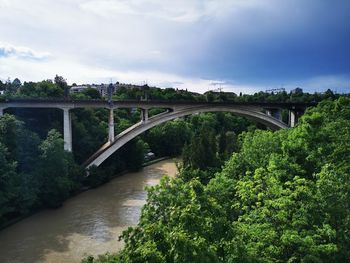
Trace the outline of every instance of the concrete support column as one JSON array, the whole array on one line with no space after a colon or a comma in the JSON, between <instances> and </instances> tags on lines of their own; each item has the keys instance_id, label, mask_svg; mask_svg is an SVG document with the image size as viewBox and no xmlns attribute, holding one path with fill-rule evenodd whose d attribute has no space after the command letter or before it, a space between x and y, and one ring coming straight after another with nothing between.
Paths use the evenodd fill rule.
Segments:
<instances>
[{"instance_id":1,"label":"concrete support column","mask_svg":"<svg viewBox=\"0 0 350 263\"><path fill-rule=\"evenodd\" d=\"M289 110L289 123L288 123L290 127L294 127L296 123L296 112L293 110Z\"/></svg>"},{"instance_id":2,"label":"concrete support column","mask_svg":"<svg viewBox=\"0 0 350 263\"><path fill-rule=\"evenodd\" d=\"M64 142L64 150L71 152L72 150L72 131L71 122L71 118L70 111L69 113L70 108L63 108L63 124Z\"/></svg>"},{"instance_id":3,"label":"concrete support column","mask_svg":"<svg viewBox=\"0 0 350 263\"><path fill-rule=\"evenodd\" d=\"M114 113L112 107L109 112L109 142L111 143L113 142L115 137L114 134Z\"/></svg>"},{"instance_id":4,"label":"concrete support column","mask_svg":"<svg viewBox=\"0 0 350 263\"><path fill-rule=\"evenodd\" d=\"M0 108L0 117L4 115L4 108Z\"/></svg>"},{"instance_id":5,"label":"concrete support column","mask_svg":"<svg viewBox=\"0 0 350 263\"><path fill-rule=\"evenodd\" d=\"M141 109L141 121L144 122L148 122L148 109Z\"/></svg>"}]
</instances>

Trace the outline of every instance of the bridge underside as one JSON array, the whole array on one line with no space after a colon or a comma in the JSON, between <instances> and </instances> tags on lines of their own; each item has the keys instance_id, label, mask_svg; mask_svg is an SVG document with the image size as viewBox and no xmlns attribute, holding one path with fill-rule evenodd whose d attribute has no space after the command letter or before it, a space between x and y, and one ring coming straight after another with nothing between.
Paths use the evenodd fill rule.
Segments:
<instances>
[{"instance_id":1,"label":"bridge underside","mask_svg":"<svg viewBox=\"0 0 350 263\"><path fill-rule=\"evenodd\" d=\"M274 117L269 114L262 113L262 108L253 106L213 106L210 107L206 106L178 107L154 116L148 119L148 109L142 109L142 120L138 123L130 127L116 136L112 140L111 135L109 141L105 144L83 164L87 168L94 166L98 166L104 162L107 158L124 145L131 140L142 133L156 126L168 121L188 115L207 112L230 112L240 116L243 116L265 125L273 130L284 128L288 128L289 126L281 121L281 120Z\"/></svg>"}]
</instances>

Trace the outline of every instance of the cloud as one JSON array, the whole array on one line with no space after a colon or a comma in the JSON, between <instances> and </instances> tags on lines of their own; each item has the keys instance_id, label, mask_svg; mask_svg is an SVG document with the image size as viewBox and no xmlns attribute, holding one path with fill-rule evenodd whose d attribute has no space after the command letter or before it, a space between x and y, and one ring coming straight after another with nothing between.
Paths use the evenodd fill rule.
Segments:
<instances>
[{"instance_id":1,"label":"cloud","mask_svg":"<svg viewBox=\"0 0 350 263\"><path fill-rule=\"evenodd\" d=\"M111 77L117 81L140 83L144 81L165 87L170 86L203 92L221 85L224 90L253 92L283 85L289 88L300 87L313 89L344 87L349 87L350 69L350 24L348 20L348 12L350 5L349 0L337 0L337 4L325 1L281 0L180 0L176 1L154 0L64 0L57 1L37 0L0 0L0 29L2 41L12 44L0 44L0 77L19 77L23 80L42 80L59 74L64 76L73 82L82 83L108 81Z\"/></svg>"},{"instance_id":2,"label":"cloud","mask_svg":"<svg viewBox=\"0 0 350 263\"><path fill-rule=\"evenodd\" d=\"M155 18L179 22L187 22L185 23L195 22L204 17L214 15L226 5L229 1L224 0L222 1L218 1L208 0L210 1L192 0L166 1L158 0L91 0L81 4L80 6L83 10L91 12L101 16L106 17L120 14Z\"/></svg>"},{"instance_id":3,"label":"cloud","mask_svg":"<svg viewBox=\"0 0 350 263\"><path fill-rule=\"evenodd\" d=\"M6 7L10 5L10 0L0 0L0 7Z\"/></svg>"},{"instance_id":4,"label":"cloud","mask_svg":"<svg viewBox=\"0 0 350 263\"><path fill-rule=\"evenodd\" d=\"M186 89L195 92L203 93L217 88L214 84L220 83L220 87L225 91L232 91L237 93L241 92L246 93L253 93L259 91L260 87L254 86L234 84L221 80L196 78L183 76L172 73L168 73L160 71L144 70L113 70L105 68L84 65L77 61L62 59L49 60L38 63L33 60L25 60L19 61L14 57L0 57L0 79L6 80L9 77L13 78L17 77L23 81L40 81L49 78L53 78L56 74L64 76L67 80L69 84L75 83L79 84L96 83L107 83L111 81L115 82L118 81L122 83L130 83L138 85L142 85L146 83L151 86L166 88L173 87L171 88Z\"/></svg>"},{"instance_id":5,"label":"cloud","mask_svg":"<svg viewBox=\"0 0 350 263\"><path fill-rule=\"evenodd\" d=\"M289 81L279 85L251 82L247 82L239 80L227 80L212 78L204 78L187 76L155 70L119 70L83 64L79 61L69 60L65 58L59 58L52 60L44 60L39 63L34 60L19 60L14 56L4 57L0 57L0 79L5 80L9 77L13 78L17 77L23 81L39 81L49 78L53 78L56 74L64 76L70 84L75 83L79 84L96 83L108 83L112 80L113 82L130 83L138 85L142 85L147 82L150 85L164 88L173 87L171 88L185 89L195 92L203 93L210 90L222 89L223 91L236 93L251 94L273 88L283 87L288 91L297 87L301 87L305 91L312 93L316 91L321 92L330 89L339 93L346 92L350 92L350 77L346 75L326 75Z\"/></svg>"},{"instance_id":6,"label":"cloud","mask_svg":"<svg viewBox=\"0 0 350 263\"><path fill-rule=\"evenodd\" d=\"M46 52L38 52L31 49L27 47L16 46L6 43L1 43L0 41L0 57L12 57L20 59L39 60L45 60L51 57L50 53Z\"/></svg>"}]
</instances>

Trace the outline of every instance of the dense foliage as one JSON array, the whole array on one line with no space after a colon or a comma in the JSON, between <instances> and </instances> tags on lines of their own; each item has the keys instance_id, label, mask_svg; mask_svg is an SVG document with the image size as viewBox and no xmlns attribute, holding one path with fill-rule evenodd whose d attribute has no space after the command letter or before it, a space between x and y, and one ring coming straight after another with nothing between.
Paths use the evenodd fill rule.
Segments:
<instances>
[{"instance_id":1,"label":"dense foliage","mask_svg":"<svg viewBox=\"0 0 350 263\"><path fill-rule=\"evenodd\" d=\"M42 207L55 207L60 205L65 198L80 187L78 178L82 173L81 168L74 162L72 154L63 150L63 140L60 134L55 130L50 130L46 138L42 141L37 134L25 128L23 122L19 121L12 115L5 114L0 120L0 160L1 164L0 181L0 201L1 205L0 218L1 224L11 219L26 213L31 210Z\"/></svg>"},{"instance_id":2,"label":"dense foliage","mask_svg":"<svg viewBox=\"0 0 350 263\"><path fill-rule=\"evenodd\" d=\"M125 248L117 255L105 255L95 259L91 257L84 259L84 262L349 262L350 252L350 99L342 98L335 101L325 101L306 113L295 128L276 132L257 130L245 133L239 137L239 149L213 178L207 182L202 178L203 172L199 170L182 169L178 177L174 179L164 178L160 184L149 189L147 204L143 208L140 223L124 232L122 238L125 242Z\"/></svg>"},{"instance_id":3,"label":"dense foliage","mask_svg":"<svg viewBox=\"0 0 350 263\"><path fill-rule=\"evenodd\" d=\"M303 92L299 87L293 92L288 93L285 91L277 93L265 92L261 91L252 95L244 94L236 94L233 92L227 92L209 91L203 94L170 88L164 88L150 87L147 85L140 86L136 85L116 83L118 88L113 95L113 100L140 100L144 99L153 100L182 101L197 101L220 102L310 102L318 102L327 99L336 99L340 97L340 94L335 94L329 89L323 93L316 93L312 94ZM0 95L0 99L13 98L38 98L83 99L107 99L107 97L103 98L96 89L90 87L79 93L69 93L70 87L62 76L55 75L54 80L44 80L40 82L22 82L16 77L12 82L9 78L5 83L0 80L0 89L4 94Z\"/></svg>"}]
</instances>

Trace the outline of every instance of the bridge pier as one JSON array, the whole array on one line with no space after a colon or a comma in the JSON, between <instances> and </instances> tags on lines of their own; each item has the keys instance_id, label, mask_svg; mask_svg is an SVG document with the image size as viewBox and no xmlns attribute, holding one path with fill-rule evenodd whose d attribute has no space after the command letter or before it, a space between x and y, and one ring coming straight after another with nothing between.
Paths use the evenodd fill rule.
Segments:
<instances>
[{"instance_id":1,"label":"bridge pier","mask_svg":"<svg viewBox=\"0 0 350 263\"><path fill-rule=\"evenodd\" d=\"M63 112L63 125L64 143L64 150L71 152L72 150L72 134L71 119L70 108L62 108Z\"/></svg>"},{"instance_id":2,"label":"bridge pier","mask_svg":"<svg viewBox=\"0 0 350 263\"><path fill-rule=\"evenodd\" d=\"M290 127L294 127L296 123L296 121L297 119L296 120L297 115L296 117L296 112L293 110L289 110L289 123L288 123Z\"/></svg>"},{"instance_id":3,"label":"bridge pier","mask_svg":"<svg viewBox=\"0 0 350 263\"><path fill-rule=\"evenodd\" d=\"M288 123L290 127L295 127L295 126L297 123L299 119L304 113L305 110L303 109L298 108L296 109L290 109L289 112L289 123Z\"/></svg>"},{"instance_id":4,"label":"bridge pier","mask_svg":"<svg viewBox=\"0 0 350 263\"><path fill-rule=\"evenodd\" d=\"M109 137L109 142L111 143L113 142L115 137L114 132L114 113L112 107L109 112L109 135L108 139Z\"/></svg>"},{"instance_id":5,"label":"bridge pier","mask_svg":"<svg viewBox=\"0 0 350 263\"><path fill-rule=\"evenodd\" d=\"M0 117L4 115L4 108L0 108Z\"/></svg>"},{"instance_id":6,"label":"bridge pier","mask_svg":"<svg viewBox=\"0 0 350 263\"><path fill-rule=\"evenodd\" d=\"M144 122L148 122L148 109L141 109L141 121Z\"/></svg>"}]
</instances>

